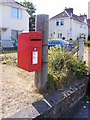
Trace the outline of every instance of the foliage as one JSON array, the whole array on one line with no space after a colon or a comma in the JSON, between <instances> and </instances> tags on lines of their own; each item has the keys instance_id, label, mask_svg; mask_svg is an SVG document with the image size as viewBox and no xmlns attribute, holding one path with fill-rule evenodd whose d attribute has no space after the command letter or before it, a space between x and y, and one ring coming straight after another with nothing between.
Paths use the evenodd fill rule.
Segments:
<instances>
[{"instance_id":1,"label":"foliage","mask_svg":"<svg viewBox=\"0 0 90 120\"><path fill-rule=\"evenodd\" d=\"M89 101L90 101L90 96L86 95L85 100L84 98L84 102Z\"/></svg>"},{"instance_id":2,"label":"foliage","mask_svg":"<svg viewBox=\"0 0 90 120\"><path fill-rule=\"evenodd\" d=\"M85 60L83 63L80 59L79 61L79 57L77 60L73 58L71 59L70 59L67 61L66 66L69 71L72 75L75 74L77 78L79 78L84 77L87 73L87 69Z\"/></svg>"},{"instance_id":3,"label":"foliage","mask_svg":"<svg viewBox=\"0 0 90 120\"><path fill-rule=\"evenodd\" d=\"M14 66L17 66L17 56L16 52L12 53L14 52L10 53L6 53L1 55L0 58L1 56L1 61L0 62L3 64Z\"/></svg>"},{"instance_id":4,"label":"foliage","mask_svg":"<svg viewBox=\"0 0 90 120\"><path fill-rule=\"evenodd\" d=\"M22 3L26 8L27 6L27 11L30 16L29 21L29 30L32 31L35 29L35 15L34 14L36 10L35 7L32 2L28 2L26 1Z\"/></svg>"},{"instance_id":5,"label":"foliage","mask_svg":"<svg viewBox=\"0 0 90 120\"><path fill-rule=\"evenodd\" d=\"M85 46L90 47L90 41L85 41L84 44Z\"/></svg>"},{"instance_id":6,"label":"foliage","mask_svg":"<svg viewBox=\"0 0 90 120\"><path fill-rule=\"evenodd\" d=\"M14 47L15 48L11 47L9 48L4 48L1 50L1 54L5 54L12 53L16 53L17 51L17 46L16 48Z\"/></svg>"},{"instance_id":7,"label":"foliage","mask_svg":"<svg viewBox=\"0 0 90 120\"><path fill-rule=\"evenodd\" d=\"M47 89L53 88L54 89L60 88L67 84L68 84L74 80L82 78L87 74L87 69L85 60L83 63L79 58L78 58L74 56L73 58L73 55L68 51L64 51L62 52L59 46L55 46L57 47L51 47L49 51L48 52L48 76Z\"/></svg>"}]
</instances>

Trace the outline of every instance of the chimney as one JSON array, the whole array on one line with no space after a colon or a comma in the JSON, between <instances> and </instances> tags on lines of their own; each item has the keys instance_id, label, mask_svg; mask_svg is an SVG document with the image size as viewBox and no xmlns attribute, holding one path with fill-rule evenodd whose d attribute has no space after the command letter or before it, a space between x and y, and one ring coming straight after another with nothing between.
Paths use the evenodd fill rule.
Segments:
<instances>
[{"instance_id":1,"label":"chimney","mask_svg":"<svg viewBox=\"0 0 90 120\"><path fill-rule=\"evenodd\" d=\"M87 18L87 16L84 12L84 15L81 15L80 13L80 17L84 17Z\"/></svg>"},{"instance_id":2,"label":"chimney","mask_svg":"<svg viewBox=\"0 0 90 120\"><path fill-rule=\"evenodd\" d=\"M65 6L65 11L68 12L69 15L73 14L73 8L66 8Z\"/></svg>"},{"instance_id":3,"label":"chimney","mask_svg":"<svg viewBox=\"0 0 90 120\"><path fill-rule=\"evenodd\" d=\"M84 12L84 15L87 19L87 16Z\"/></svg>"}]
</instances>

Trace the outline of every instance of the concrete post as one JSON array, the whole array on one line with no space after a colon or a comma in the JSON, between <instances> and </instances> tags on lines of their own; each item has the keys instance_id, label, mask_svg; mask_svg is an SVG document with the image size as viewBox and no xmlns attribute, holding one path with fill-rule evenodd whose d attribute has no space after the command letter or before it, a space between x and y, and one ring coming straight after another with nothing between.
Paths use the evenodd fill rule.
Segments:
<instances>
[{"instance_id":1,"label":"concrete post","mask_svg":"<svg viewBox=\"0 0 90 120\"><path fill-rule=\"evenodd\" d=\"M35 74L35 86L40 90L45 88L46 86L47 79L48 69L48 43L49 29L49 16L48 15L40 14L42 15L37 15L36 18L36 29L34 30L39 31L43 32L42 33L42 58L41 62L42 60L41 70L40 71L36 71Z\"/></svg>"}]
</instances>

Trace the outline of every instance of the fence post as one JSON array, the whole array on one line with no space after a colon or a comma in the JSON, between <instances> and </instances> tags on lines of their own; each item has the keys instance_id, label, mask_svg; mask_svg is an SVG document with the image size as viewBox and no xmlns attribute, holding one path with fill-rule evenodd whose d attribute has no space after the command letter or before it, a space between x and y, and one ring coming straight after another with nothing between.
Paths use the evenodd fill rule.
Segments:
<instances>
[{"instance_id":1,"label":"fence post","mask_svg":"<svg viewBox=\"0 0 90 120\"><path fill-rule=\"evenodd\" d=\"M84 57L84 40L85 39L81 38L79 40L79 48L78 55L81 61L83 61Z\"/></svg>"},{"instance_id":2,"label":"fence post","mask_svg":"<svg viewBox=\"0 0 90 120\"><path fill-rule=\"evenodd\" d=\"M41 31L42 33L42 58L41 63L42 61L41 66L41 70L40 71L36 71L35 74L35 81L34 82L36 87L40 90L45 88L46 86L47 79L48 69L48 42L49 28L49 16L48 15L40 14L41 15L37 15L36 18L36 26L35 31Z\"/></svg>"}]
</instances>

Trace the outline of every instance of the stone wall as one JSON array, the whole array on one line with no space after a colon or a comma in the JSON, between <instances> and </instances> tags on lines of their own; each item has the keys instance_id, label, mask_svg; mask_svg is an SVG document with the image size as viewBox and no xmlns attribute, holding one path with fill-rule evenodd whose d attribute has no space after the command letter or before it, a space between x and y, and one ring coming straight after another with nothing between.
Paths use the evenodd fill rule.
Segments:
<instances>
[{"instance_id":1,"label":"stone wall","mask_svg":"<svg viewBox=\"0 0 90 120\"><path fill-rule=\"evenodd\" d=\"M88 80L88 78L84 78L86 79L80 80L75 81L69 85L65 87L64 88L62 91L58 91L53 94L53 95L48 98L45 98L41 100L34 103L32 103L32 105L27 108L23 110L22 110L14 115L9 117L10 118L30 118L34 119L39 118L61 118L67 116L68 113L71 109L72 108L76 105L77 105L78 102L85 97L86 93L87 86Z\"/></svg>"}]
</instances>

